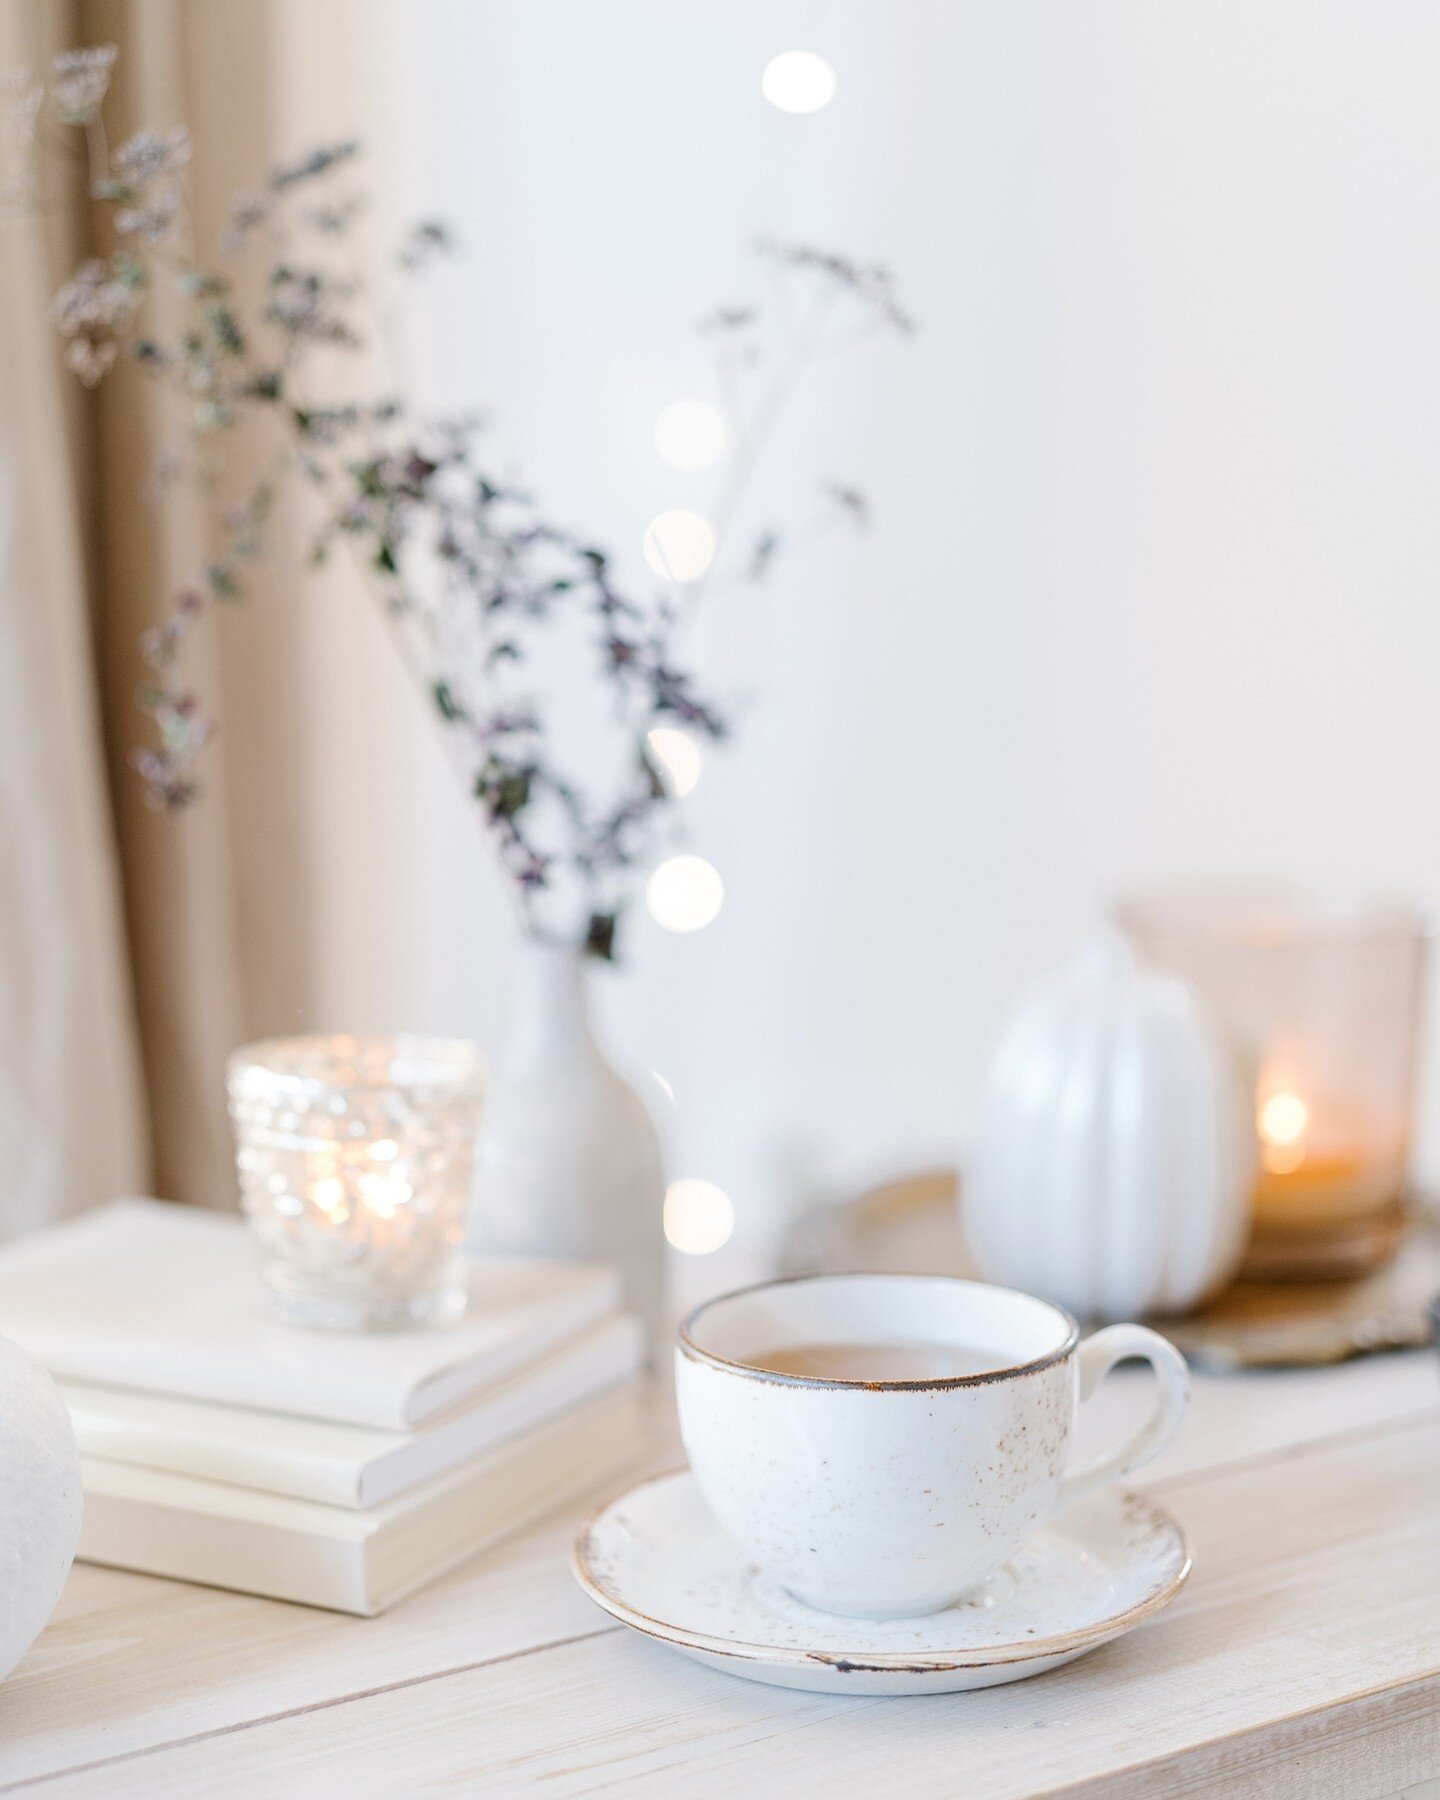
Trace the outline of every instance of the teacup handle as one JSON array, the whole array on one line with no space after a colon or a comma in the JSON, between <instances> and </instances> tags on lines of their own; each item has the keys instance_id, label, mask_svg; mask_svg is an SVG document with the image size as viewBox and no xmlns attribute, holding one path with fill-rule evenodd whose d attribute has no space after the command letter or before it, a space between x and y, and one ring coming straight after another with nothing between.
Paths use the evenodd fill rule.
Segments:
<instances>
[{"instance_id":1,"label":"teacup handle","mask_svg":"<svg viewBox=\"0 0 1440 1800\"><path fill-rule=\"evenodd\" d=\"M1152 1367L1160 1387L1152 1414L1120 1447L1064 1474L1056 1506L1065 1507L1082 1495L1122 1477L1152 1460L1171 1440L1181 1421L1189 1395L1188 1367L1179 1351L1159 1334L1140 1325L1125 1323L1106 1327L1084 1340L1076 1351L1079 1401L1085 1403L1116 1364L1131 1356L1145 1359Z\"/></svg>"}]
</instances>

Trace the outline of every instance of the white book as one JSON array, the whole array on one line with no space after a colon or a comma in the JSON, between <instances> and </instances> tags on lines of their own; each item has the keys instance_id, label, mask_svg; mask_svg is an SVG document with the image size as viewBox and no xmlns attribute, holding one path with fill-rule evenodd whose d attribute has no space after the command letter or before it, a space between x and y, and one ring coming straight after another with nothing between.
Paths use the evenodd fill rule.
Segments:
<instances>
[{"instance_id":1,"label":"white book","mask_svg":"<svg viewBox=\"0 0 1440 1800\"><path fill-rule=\"evenodd\" d=\"M334 1507L92 1457L83 1459L85 1514L78 1556L83 1560L356 1614L372 1615L541 1514L618 1474L641 1453L645 1439L641 1392L634 1384L589 1403L427 1485L366 1511Z\"/></svg>"},{"instance_id":2,"label":"white book","mask_svg":"<svg viewBox=\"0 0 1440 1800\"><path fill-rule=\"evenodd\" d=\"M152 1200L121 1200L0 1249L0 1333L21 1344L55 1377L402 1431L433 1417L488 1383L496 1382L617 1309L620 1285L613 1271L589 1265L497 1260L472 1265L468 1313L453 1326L401 1332L367 1333L302 1329L277 1323L268 1315L248 1229L239 1217Z\"/></svg>"},{"instance_id":3,"label":"white book","mask_svg":"<svg viewBox=\"0 0 1440 1800\"><path fill-rule=\"evenodd\" d=\"M407 1491L639 1374L645 1341L639 1320L618 1314L415 1431L394 1431L66 1381L60 1385L83 1455L350 1508L367 1508Z\"/></svg>"}]
</instances>

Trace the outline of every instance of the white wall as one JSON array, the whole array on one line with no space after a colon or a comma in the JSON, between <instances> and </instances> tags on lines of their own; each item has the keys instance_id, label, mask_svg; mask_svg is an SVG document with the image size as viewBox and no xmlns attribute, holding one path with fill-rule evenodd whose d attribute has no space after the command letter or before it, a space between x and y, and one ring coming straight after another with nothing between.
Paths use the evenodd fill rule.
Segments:
<instances>
[{"instance_id":1,"label":"white wall","mask_svg":"<svg viewBox=\"0 0 1440 1800\"><path fill-rule=\"evenodd\" d=\"M749 700L736 746L712 762L690 806L691 842L724 872L727 907L702 935L676 939L635 915L622 978L602 977L604 1025L622 1062L661 1070L674 1084L673 1172L717 1179L737 1200L743 1240L762 1236L796 1193L945 1154L966 1127L987 1047L1016 992L1072 946L1119 887L1155 876L1256 873L1438 893L1440 458L1440 8L1401 0L953 4L867 0L413 0L375 10L393 204L456 219L470 256L419 313L413 351L429 398L493 406L498 437L559 512L631 557L649 516L702 491L658 462L648 432L658 407L708 380L689 322L746 285L745 242L763 231L888 259L925 327L920 342L837 366L803 404L779 465L855 475L873 496L879 529L789 568L763 601L715 620L706 656ZM317 988L328 1016L471 1030L494 1043L512 926L472 821L390 672L372 652L326 726L352 797L325 812L334 847ZM795 45L822 51L839 71L837 100L813 118L781 117L757 92L767 57Z\"/></svg>"}]
</instances>

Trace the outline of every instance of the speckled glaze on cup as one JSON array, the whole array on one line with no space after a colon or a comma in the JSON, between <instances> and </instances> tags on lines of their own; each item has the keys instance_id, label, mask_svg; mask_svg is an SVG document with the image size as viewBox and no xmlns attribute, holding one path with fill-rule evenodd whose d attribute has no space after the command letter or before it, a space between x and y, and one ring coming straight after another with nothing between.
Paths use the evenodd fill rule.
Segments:
<instances>
[{"instance_id":1,"label":"speckled glaze on cup","mask_svg":"<svg viewBox=\"0 0 1440 1800\"><path fill-rule=\"evenodd\" d=\"M676 1354L677 1401L686 1452L701 1491L722 1528L798 1599L823 1611L865 1618L906 1617L937 1611L978 1586L1008 1561L1043 1520L1081 1495L1127 1474L1158 1454L1178 1428L1189 1389L1185 1360L1165 1339L1137 1324L1112 1325L1081 1342L1076 1321L1054 1305L1008 1289L944 1276L860 1275L804 1277L750 1288L704 1303L680 1326ZM926 1381L842 1381L769 1373L746 1360L779 1348L825 1342L948 1345L993 1355L994 1367L978 1374ZM1160 1388L1153 1414L1118 1450L1066 1472L1077 1408L1116 1363L1133 1356L1150 1362Z\"/></svg>"}]
</instances>

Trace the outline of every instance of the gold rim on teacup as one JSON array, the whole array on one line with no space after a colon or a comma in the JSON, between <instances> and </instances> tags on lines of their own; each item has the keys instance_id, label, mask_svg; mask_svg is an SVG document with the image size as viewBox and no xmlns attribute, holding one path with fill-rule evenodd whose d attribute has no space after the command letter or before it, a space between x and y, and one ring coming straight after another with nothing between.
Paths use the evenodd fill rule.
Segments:
<instances>
[{"instance_id":1,"label":"gold rim on teacup","mask_svg":"<svg viewBox=\"0 0 1440 1800\"><path fill-rule=\"evenodd\" d=\"M1012 1289L959 1276L911 1271L841 1271L774 1278L716 1295L694 1307L676 1328L676 1347L687 1359L762 1382L800 1388L916 1392L981 1386L1049 1368L1072 1353L1080 1341L1080 1325L1067 1310L1047 1300ZM985 1287L1047 1309L1066 1327L1063 1341L1052 1351L1020 1363L964 1375L906 1380L868 1380L795 1374L771 1370L710 1351L695 1341L693 1330L706 1312L732 1301L763 1292L798 1285L849 1280L946 1284L961 1288Z\"/></svg>"}]
</instances>

